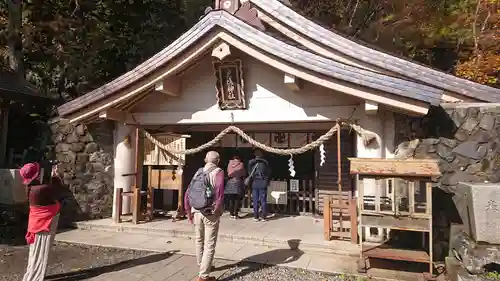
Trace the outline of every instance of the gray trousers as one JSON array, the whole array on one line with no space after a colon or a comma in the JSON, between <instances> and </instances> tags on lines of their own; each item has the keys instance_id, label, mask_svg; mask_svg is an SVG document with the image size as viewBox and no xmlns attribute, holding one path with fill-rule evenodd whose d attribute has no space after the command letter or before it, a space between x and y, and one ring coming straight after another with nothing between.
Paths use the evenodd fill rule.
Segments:
<instances>
[{"instance_id":1,"label":"gray trousers","mask_svg":"<svg viewBox=\"0 0 500 281\"><path fill-rule=\"evenodd\" d=\"M52 220L50 227L50 232L41 232L36 234L35 238L35 242L29 246L29 255L27 269L23 279L23 281L43 281L45 277L49 254L50 250L56 234L59 217L58 213Z\"/></svg>"},{"instance_id":2,"label":"gray trousers","mask_svg":"<svg viewBox=\"0 0 500 281\"><path fill-rule=\"evenodd\" d=\"M194 219L196 242L196 251L197 263L200 267L199 272L199 277L203 278L207 278L211 272L215 251L219 227L220 217L219 215L210 215L206 216L198 212L194 212Z\"/></svg>"}]
</instances>

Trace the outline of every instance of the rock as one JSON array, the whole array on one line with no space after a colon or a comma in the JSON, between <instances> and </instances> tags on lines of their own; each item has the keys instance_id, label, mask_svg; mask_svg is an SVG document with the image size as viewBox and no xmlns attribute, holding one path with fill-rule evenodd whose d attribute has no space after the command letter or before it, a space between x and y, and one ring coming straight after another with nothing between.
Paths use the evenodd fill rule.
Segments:
<instances>
[{"instance_id":1,"label":"rock","mask_svg":"<svg viewBox=\"0 0 500 281\"><path fill-rule=\"evenodd\" d=\"M101 163L91 163L92 167L92 171L95 173L102 172L104 172L105 168L103 164Z\"/></svg>"},{"instance_id":2,"label":"rock","mask_svg":"<svg viewBox=\"0 0 500 281\"><path fill-rule=\"evenodd\" d=\"M72 145L71 144L63 143L58 143L55 147L55 151L56 153L61 152L66 152L71 150L72 149Z\"/></svg>"},{"instance_id":3,"label":"rock","mask_svg":"<svg viewBox=\"0 0 500 281\"><path fill-rule=\"evenodd\" d=\"M462 126L463 122L464 124L465 116L461 116L456 110L451 113L451 118L457 128Z\"/></svg>"},{"instance_id":4,"label":"rock","mask_svg":"<svg viewBox=\"0 0 500 281\"><path fill-rule=\"evenodd\" d=\"M97 162L102 163L105 165L112 165L113 163L113 159L111 155L109 154L98 151L98 152L91 153L90 156L89 161L93 162Z\"/></svg>"},{"instance_id":5,"label":"rock","mask_svg":"<svg viewBox=\"0 0 500 281\"><path fill-rule=\"evenodd\" d=\"M77 126L75 130L78 135L80 136L84 136L86 132L85 127L83 124L81 124Z\"/></svg>"},{"instance_id":6,"label":"rock","mask_svg":"<svg viewBox=\"0 0 500 281\"><path fill-rule=\"evenodd\" d=\"M427 139L422 139L420 142L421 144L426 145L435 145L440 143L440 139L432 138L425 138Z\"/></svg>"},{"instance_id":7,"label":"rock","mask_svg":"<svg viewBox=\"0 0 500 281\"><path fill-rule=\"evenodd\" d=\"M79 163L85 163L89 161L89 155L85 153L78 153L76 156L76 162Z\"/></svg>"},{"instance_id":8,"label":"rock","mask_svg":"<svg viewBox=\"0 0 500 281\"><path fill-rule=\"evenodd\" d=\"M76 159L76 155L75 153L71 151L67 151L67 152L58 153L56 157L59 162L72 164L74 163Z\"/></svg>"},{"instance_id":9,"label":"rock","mask_svg":"<svg viewBox=\"0 0 500 281\"><path fill-rule=\"evenodd\" d=\"M478 142L479 143L486 143L492 139L490 133L481 129L477 130L475 130L471 135L469 139L469 140Z\"/></svg>"},{"instance_id":10,"label":"rock","mask_svg":"<svg viewBox=\"0 0 500 281\"><path fill-rule=\"evenodd\" d=\"M441 180L442 183L446 185L452 186L456 185L460 182L465 182L474 181L478 178L474 176L469 174L464 171L459 171L459 170L452 173L448 173L444 175L443 176Z\"/></svg>"},{"instance_id":11,"label":"rock","mask_svg":"<svg viewBox=\"0 0 500 281\"><path fill-rule=\"evenodd\" d=\"M463 107L458 107L453 110L458 114L460 118L465 119L467 117L467 113L468 109Z\"/></svg>"},{"instance_id":12,"label":"rock","mask_svg":"<svg viewBox=\"0 0 500 281\"><path fill-rule=\"evenodd\" d=\"M440 143L442 143L442 144L451 148L453 148L457 146L457 141L453 139L443 138L444 137L440 138Z\"/></svg>"},{"instance_id":13,"label":"rock","mask_svg":"<svg viewBox=\"0 0 500 281\"><path fill-rule=\"evenodd\" d=\"M463 142L467 141L469 137L469 132L461 128L460 128L456 131L455 136L455 137L458 141Z\"/></svg>"},{"instance_id":14,"label":"rock","mask_svg":"<svg viewBox=\"0 0 500 281\"><path fill-rule=\"evenodd\" d=\"M80 152L84 150L85 146L83 143L79 142L75 143L73 143L72 146L72 151L75 152Z\"/></svg>"},{"instance_id":15,"label":"rock","mask_svg":"<svg viewBox=\"0 0 500 281\"><path fill-rule=\"evenodd\" d=\"M72 132L72 133L67 135L66 140L67 143L75 143L79 141L79 136L75 133L77 132Z\"/></svg>"},{"instance_id":16,"label":"rock","mask_svg":"<svg viewBox=\"0 0 500 281\"><path fill-rule=\"evenodd\" d=\"M479 122L477 120L469 118L466 121L460 128L469 132L471 132L478 126Z\"/></svg>"},{"instance_id":17,"label":"rock","mask_svg":"<svg viewBox=\"0 0 500 281\"><path fill-rule=\"evenodd\" d=\"M478 151L479 146L478 142L468 141L458 145L455 149L454 147L453 151L455 154L460 155L467 158L471 158L477 160L481 159L484 155L485 154L481 155Z\"/></svg>"},{"instance_id":18,"label":"rock","mask_svg":"<svg viewBox=\"0 0 500 281\"><path fill-rule=\"evenodd\" d=\"M479 124L480 127L486 131L491 131L494 129L495 125L495 117L491 115L484 115Z\"/></svg>"},{"instance_id":19,"label":"rock","mask_svg":"<svg viewBox=\"0 0 500 281\"><path fill-rule=\"evenodd\" d=\"M85 153L90 154L96 152L98 150L98 146L95 142L91 142L87 144L85 148Z\"/></svg>"},{"instance_id":20,"label":"rock","mask_svg":"<svg viewBox=\"0 0 500 281\"><path fill-rule=\"evenodd\" d=\"M467 173L474 174L478 173L482 171L482 166L484 166L480 163L476 163L476 164L469 165L466 170Z\"/></svg>"},{"instance_id":21,"label":"rock","mask_svg":"<svg viewBox=\"0 0 500 281\"><path fill-rule=\"evenodd\" d=\"M479 108L477 107L469 107L467 108L468 112L468 116L469 118L478 119L480 112Z\"/></svg>"},{"instance_id":22,"label":"rock","mask_svg":"<svg viewBox=\"0 0 500 281\"><path fill-rule=\"evenodd\" d=\"M83 136L79 138L81 139L80 140L85 143L93 142L94 140L92 136L88 133Z\"/></svg>"},{"instance_id":23,"label":"rock","mask_svg":"<svg viewBox=\"0 0 500 281\"><path fill-rule=\"evenodd\" d=\"M450 147L443 144L439 144L438 146L437 144L437 148L436 150L438 155L442 158L446 158L451 153L452 149Z\"/></svg>"}]
</instances>

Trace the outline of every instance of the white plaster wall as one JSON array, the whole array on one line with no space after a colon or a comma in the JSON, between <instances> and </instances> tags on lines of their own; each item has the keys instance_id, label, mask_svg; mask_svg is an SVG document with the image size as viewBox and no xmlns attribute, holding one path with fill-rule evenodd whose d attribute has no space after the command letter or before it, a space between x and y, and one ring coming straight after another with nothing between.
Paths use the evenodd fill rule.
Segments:
<instances>
[{"instance_id":1,"label":"white plaster wall","mask_svg":"<svg viewBox=\"0 0 500 281\"><path fill-rule=\"evenodd\" d=\"M292 92L284 83L284 73L248 56L238 55L242 59L244 76L245 90L249 108L245 110L221 111L218 107L216 97L214 72L212 65L212 58L208 56L199 61L197 65L192 68L182 76L182 94L178 97L170 97L160 93L154 93L134 108L134 115L143 124L157 124L161 118L162 124L230 123L232 112L236 123L240 122L319 121L325 121L334 120L339 117L346 118L352 115L353 108L362 102L357 98L309 83L304 82L303 90L299 92Z\"/></svg>"}]
</instances>

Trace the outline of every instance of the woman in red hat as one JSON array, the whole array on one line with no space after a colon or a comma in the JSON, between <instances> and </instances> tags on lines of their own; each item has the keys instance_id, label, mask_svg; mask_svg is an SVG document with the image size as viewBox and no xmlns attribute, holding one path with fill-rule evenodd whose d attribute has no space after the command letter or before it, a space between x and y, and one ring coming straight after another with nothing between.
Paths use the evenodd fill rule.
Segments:
<instances>
[{"instance_id":1,"label":"woman in red hat","mask_svg":"<svg viewBox=\"0 0 500 281\"><path fill-rule=\"evenodd\" d=\"M29 244L29 255L27 269L22 281L43 281L45 276L49 252L55 236L59 217L60 204L57 199L59 194L60 182L57 169L57 165L53 167L51 176L54 180L49 184L41 184L40 179L40 165L37 163L28 163L21 168L20 173L24 183L27 187L27 193L30 207L29 211L28 228L26 236L27 243Z\"/></svg>"}]
</instances>

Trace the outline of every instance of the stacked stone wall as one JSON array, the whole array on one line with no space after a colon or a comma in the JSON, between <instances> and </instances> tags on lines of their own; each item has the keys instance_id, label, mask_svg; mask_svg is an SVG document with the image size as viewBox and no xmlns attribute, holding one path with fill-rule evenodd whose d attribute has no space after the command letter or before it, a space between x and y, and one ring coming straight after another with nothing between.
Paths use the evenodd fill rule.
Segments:
<instances>
[{"instance_id":1,"label":"stacked stone wall","mask_svg":"<svg viewBox=\"0 0 500 281\"><path fill-rule=\"evenodd\" d=\"M64 214L70 219L97 219L111 216L113 197L113 140L114 122L107 121L87 125L79 124L75 125L69 124L67 120L57 119L51 121L53 148L59 167L63 174L63 180L68 190L63 206L66 210Z\"/></svg>"}]
</instances>

